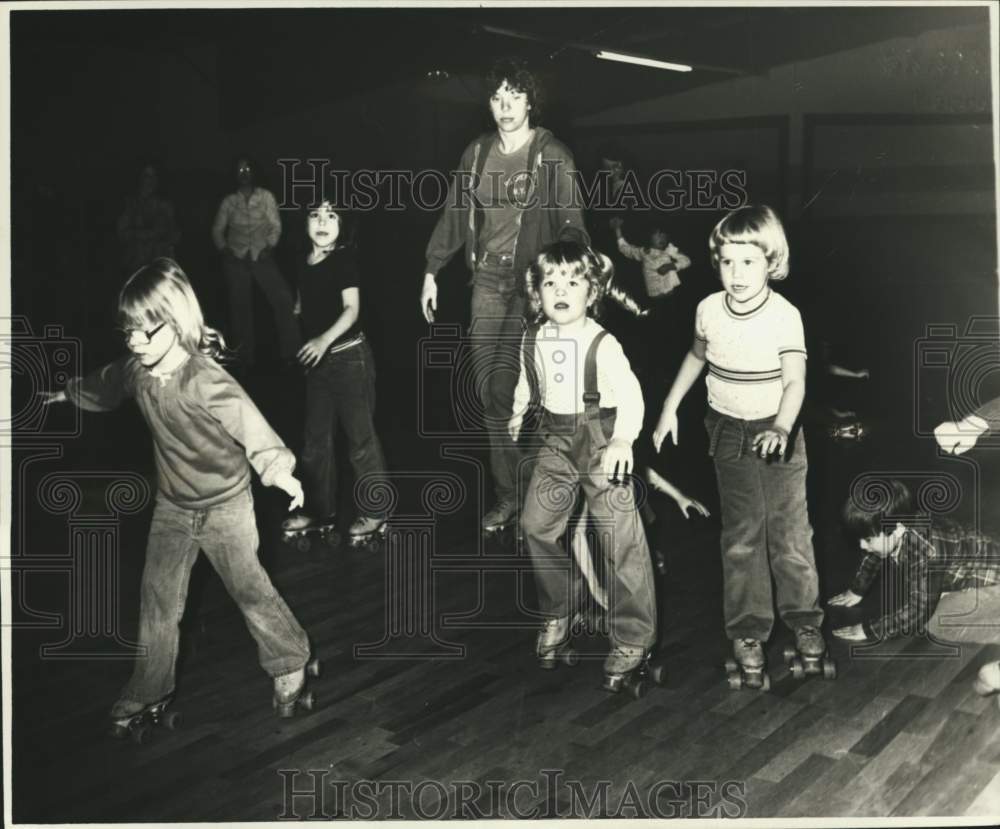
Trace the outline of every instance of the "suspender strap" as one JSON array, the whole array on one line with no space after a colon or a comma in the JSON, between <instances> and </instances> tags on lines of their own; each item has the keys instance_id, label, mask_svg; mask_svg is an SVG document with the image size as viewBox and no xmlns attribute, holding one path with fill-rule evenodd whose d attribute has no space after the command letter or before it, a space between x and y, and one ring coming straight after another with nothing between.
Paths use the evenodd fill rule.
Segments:
<instances>
[{"instance_id":1,"label":"suspender strap","mask_svg":"<svg viewBox=\"0 0 1000 829\"><path fill-rule=\"evenodd\" d=\"M598 387L597 354L601 341L608 332L602 329L593 340L587 352L585 365L583 398L585 406L585 416L588 428L590 432L593 450L608 445L601 426L600 407L600 395Z\"/></svg>"}]
</instances>

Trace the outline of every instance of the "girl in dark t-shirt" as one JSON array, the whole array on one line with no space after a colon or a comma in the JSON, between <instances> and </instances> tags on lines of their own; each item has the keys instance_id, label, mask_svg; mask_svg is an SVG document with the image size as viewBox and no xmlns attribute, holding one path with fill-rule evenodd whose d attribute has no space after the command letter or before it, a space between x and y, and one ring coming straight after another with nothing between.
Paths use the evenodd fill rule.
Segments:
<instances>
[{"instance_id":1,"label":"girl in dark t-shirt","mask_svg":"<svg viewBox=\"0 0 1000 829\"><path fill-rule=\"evenodd\" d=\"M298 536L316 526L331 530L336 524L337 480L334 440L338 424L345 430L354 473L362 485L356 492L357 518L348 530L353 544L385 532L387 515L377 509L379 482L384 480L385 464L382 448L374 428L375 370L373 355L359 324L360 302L360 276L353 249L340 244L342 215L327 201L308 211L307 231L313 246L298 271L299 296L296 305L306 342L296 356L306 371L306 408L302 473L306 494L305 510L284 522L285 533Z\"/></svg>"}]
</instances>

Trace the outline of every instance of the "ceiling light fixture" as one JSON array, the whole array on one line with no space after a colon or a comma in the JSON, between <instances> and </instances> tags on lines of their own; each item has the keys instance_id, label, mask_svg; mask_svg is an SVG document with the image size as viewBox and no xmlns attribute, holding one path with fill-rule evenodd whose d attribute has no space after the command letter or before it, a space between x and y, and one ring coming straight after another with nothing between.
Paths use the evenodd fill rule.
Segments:
<instances>
[{"instance_id":1,"label":"ceiling light fixture","mask_svg":"<svg viewBox=\"0 0 1000 829\"><path fill-rule=\"evenodd\" d=\"M616 52L602 50L594 52L594 56L601 59L609 60L662 69L680 72L688 72L692 71L692 66L688 65L668 62Z\"/></svg>"}]
</instances>

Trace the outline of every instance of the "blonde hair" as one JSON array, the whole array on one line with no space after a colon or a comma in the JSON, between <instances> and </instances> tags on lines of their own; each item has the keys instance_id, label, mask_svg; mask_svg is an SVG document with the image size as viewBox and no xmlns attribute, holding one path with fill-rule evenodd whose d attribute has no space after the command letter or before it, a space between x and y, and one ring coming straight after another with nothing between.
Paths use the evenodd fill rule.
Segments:
<instances>
[{"instance_id":1,"label":"blonde hair","mask_svg":"<svg viewBox=\"0 0 1000 829\"><path fill-rule=\"evenodd\" d=\"M566 240L553 243L543 249L529 267L525 275L526 291L529 301L531 316L534 322L540 322L544 317L540 292L540 286L545 274L562 265L573 267L573 275L586 278L590 286L590 295L594 299L588 309L588 315L596 318L600 317L601 304L613 273L613 266L609 258L578 242Z\"/></svg>"},{"instance_id":2,"label":"blonde hair","mask_svg":"<svg viewBox=\"0 0 1000 829\"><path fill-rule=\"evenodd\" d=\"M192 354L200 353L222 363L230 356L221 333L205 324L200 304L186 275L176 262L168 258L158 258L137 270L126 282L119 293L118 302L119 323L124 327L139 328L165 323L171 326L183 348Z\"/></svg>"},{"instance_id":3,"label":"blonde hair","mask_svg":"<svg viewBox=\"0 0 1000 829\"><path fill-rule=\"evenodd\" d=\"M751 244L761 249L767 258L769 279L782 280L787 277L789 270L789 249L782 223L775 212L767 205L749 205L730 212L717 224L710 235L709 244L712 264L717 270L719 263L719 248L725 244Z\"/></svg>"}]
</instances>

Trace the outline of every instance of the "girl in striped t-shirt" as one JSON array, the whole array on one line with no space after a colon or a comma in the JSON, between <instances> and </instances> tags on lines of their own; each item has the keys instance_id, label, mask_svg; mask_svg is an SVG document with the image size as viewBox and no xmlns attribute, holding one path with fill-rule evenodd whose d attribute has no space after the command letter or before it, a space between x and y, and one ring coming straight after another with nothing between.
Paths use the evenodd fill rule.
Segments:
<instances>
[{"instance_id":1,"label":"girl in striped t-shirt","mask_svg":"<svg viewBox=\"0 0 1000 829\"><path fill-rule=\"evenodd\" d=\"M734 656L752 686L766 685L763 646L771 634L774 618L771 580L774 576L779 616L795 633L796 650L811 661L822 657L827 649L819 627L823 621L806 499L807 460L803 434L795 428L805 391L806 352L800 314L792 304L770 289L770 280L782 280L788 275L788 245L779 217L767 206L746 206L730 213L713 229L709 242L712 261L718 270L724 289L705 298L696 309L696 338L666 398L653 438L657 452L667 434L678 443L677 407L707 364L708 412L706 422L720 492L726 633L733 642Z\"/></svg>"}]
</instances>

